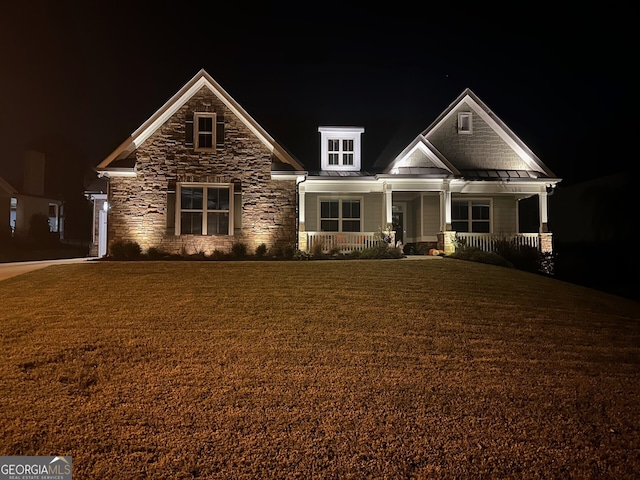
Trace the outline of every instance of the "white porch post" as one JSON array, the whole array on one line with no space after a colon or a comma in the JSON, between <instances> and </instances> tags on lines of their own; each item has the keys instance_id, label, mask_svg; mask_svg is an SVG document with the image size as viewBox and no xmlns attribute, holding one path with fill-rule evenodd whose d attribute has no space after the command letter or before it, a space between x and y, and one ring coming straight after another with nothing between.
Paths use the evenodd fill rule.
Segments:
<instances>
[{"instance_id":1,"label":"white porch post","mask_svg":"<svg viewBox=\"0 0 640 480\"><path fill-rule=\"evenodd\" d=\"M453 253L455 250L454 241L455 232L452 232L452 214L451 210L452 206L452 197L450 189L450 183L446 180L443 184L443 189L440 193L440 231L438 234L438 249L442 250L447 254Z\"/></svg>"},{"instance_id":2,"label":"white porch post","mask_svg":"<svg viewBox=\"0 0 640 480\"><path fill-rule=\"evenodd\" d=\"M540 221L539 228L539 233L548 233L548 197L546 191L538 193L539 203L539 217Z\"/></svg>"},{"instance_id":3,"label":"white porch post","mask_svg":"<svg viewBox=\"0 0 640 480\"><path fill-rule=\"evenodd\" d=\"M384 193L385 209L385 223L384 227L386 228L388 225L392 223L393 214L392 211L392 188L390 184L385 183L383 189Z\"/></svg>"},{"instance_id":4,"label":"white porch post","mask_svg":"<svg viewBox=\"0 0 640 480\"><path fill-rule=\"evenodd\" d=\"M307 236L305 226L305 214L306 210L305 199L305 187L301 182L298 185L298 249L301 251L308 251L308 247Z\"/></svg>"},{"instance_id":5,"label":"white porch post","mask_svg":"<svg viewBox=\"0 0 640 480\"><path fill-rule=\"evenodd\" d=\"M451 225L452 221L451 216L451 192L447 183L445 186L445 190L440 191L440 207L441 211L440 218L440 230L443 232L451 230Z\"/></svg>"}]
</instances>

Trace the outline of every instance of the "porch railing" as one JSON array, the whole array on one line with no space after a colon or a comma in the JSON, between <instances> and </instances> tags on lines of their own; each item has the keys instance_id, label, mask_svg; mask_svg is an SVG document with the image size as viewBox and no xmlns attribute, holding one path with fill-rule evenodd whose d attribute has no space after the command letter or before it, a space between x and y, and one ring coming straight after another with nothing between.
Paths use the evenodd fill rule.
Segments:
<instances>
[{"instance_id":1,"label":"porch railing","mask_svg":"<svg viewBox=\"0 0 640 480\"><path fill-rule=\"evenodd\" d=\"M381 240L376 232L305 232L307 237L307 251L312 252L319 244L323 252L337 251L341 253L347 253L356 250L363 250L377 245Z\"/></svg>"},{"instance_id":2,"label":"porch railing","mask_svg":"<svg viewBox=\"0 0 640 480\"><path fill-rule=\"evenodd\" d=\"M463 240L464 240L466 246L479 248L481 250L490 252L495 251L496 242L506 240L511 242L518 246L526 246L535 248L539 248L539 234L535 233L527 233L508 235L499 235L479 233L469 233L457 232L457 236Z\"/></svg>"}]
</instances>

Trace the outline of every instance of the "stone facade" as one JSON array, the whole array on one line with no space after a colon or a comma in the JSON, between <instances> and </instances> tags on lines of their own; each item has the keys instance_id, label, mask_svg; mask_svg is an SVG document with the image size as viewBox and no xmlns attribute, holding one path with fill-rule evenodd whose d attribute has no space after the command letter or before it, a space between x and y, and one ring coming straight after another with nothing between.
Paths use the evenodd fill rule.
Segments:
<instances>
[{"instance_id":1,"label":"stone facade","mask_svg":"<svg viewBox=\"0 0 640 480\"><path fill-rule=\"evenodd\" d=\"M108 224L109 245L118 240L138 241L143 251L153 246L172 253L210 253L215 250L228 251L235 242L245 243L250 253L263 242L268 248L289 246L294 247L296 242L296 180L272 180L271 175L272 153L238 117L208 88L204 87L193 96L131 154L135 162L136 177L110 177L109 192L110 206ZM236 207L240 209L233 235L175 235L175 217L176 185L181 182L234 184ZM224 118L224 146L217 147L215 152L197 152L187 139L186 122L195 112L215 112L218 118Z\"/></svg>"}]
</instances>

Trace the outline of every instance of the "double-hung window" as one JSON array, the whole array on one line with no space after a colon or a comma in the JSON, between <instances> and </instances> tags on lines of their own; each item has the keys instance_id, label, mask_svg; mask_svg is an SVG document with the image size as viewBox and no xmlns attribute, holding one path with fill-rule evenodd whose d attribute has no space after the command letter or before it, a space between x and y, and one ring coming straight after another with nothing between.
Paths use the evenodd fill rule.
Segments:
<instances>
[{"instance_id":1,"label":"double-hung window","mask_svg":"<svg viewBox=\"0 0 640 480\"><path fill-rule=\"evenodd\" d=\"M477 233L491 233L491 204L490 200L468 200L464 201L452 201L452 229L455 231Z\"/></svg>"},{"instance_id":2,"label":"double-hung window","mask_svg":"<svg viewBox=\"0 0 640 480\"><path fill-rule=\"evenodd\" d=\"M196 113L194 116L194 148L198 151L214 151L216 143L216 113Z\"/></svg>"},{"instance_id":3,"label":"double-hung window","mask_svg":"<svg viewBox=\"0 0 640 480\"><path fill-rule=\"evenodd\" d=\"M361 201L358 199L327 199L320 201L320 230L324 232L361 232Z\"/></svg>"},{"instance_id":4,"label":"double-hung window","mask_svg":"<svg viewBox=\"0 0 640 480\"><path fill-rule=\"evenodd\" d=\"M176 230L178 234L211 235L233 235L233 221L231 213L233 209L233 185L225 184L180 184L178 188L179 192L176 218L179 222Z\"/></svg>"}]
</instances>

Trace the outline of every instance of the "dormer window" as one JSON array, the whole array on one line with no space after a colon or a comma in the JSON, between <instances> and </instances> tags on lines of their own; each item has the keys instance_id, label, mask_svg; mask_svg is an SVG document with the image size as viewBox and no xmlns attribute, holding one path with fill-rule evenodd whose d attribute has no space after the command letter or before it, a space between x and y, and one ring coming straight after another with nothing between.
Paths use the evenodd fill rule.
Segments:
<instances>
[{"instance_id":1,"label":"dormer window","mask_svg":"<svg viewBox=\"0 0 640 480\"><path fill-rule=\"evenodd\" d=\"M472 112L458 112L458 134L472 134Z\"/></svg>"},{"instance_id":2,"label":"dormer window","mask_svg":"<svg viewBox=\"0 0 640 480\"><path fill-rule=\"evenodd\" d=\"M321 127L317 130L321 133L321 162L323 170L333 170L356 171L360 170L361 161L360 154L360 138L365 129L359 127Z\"/></svg>"}]
</instances>

